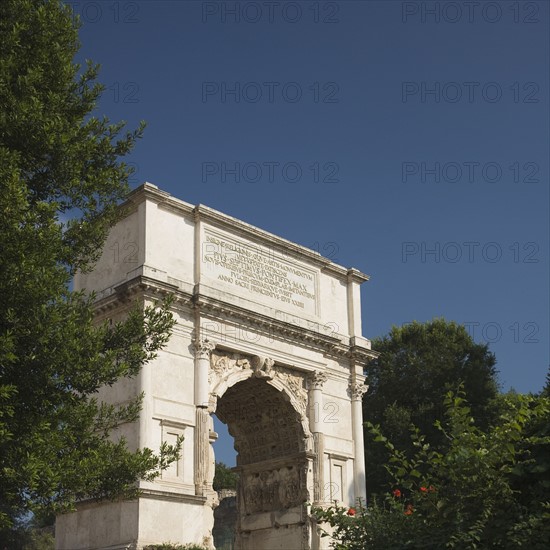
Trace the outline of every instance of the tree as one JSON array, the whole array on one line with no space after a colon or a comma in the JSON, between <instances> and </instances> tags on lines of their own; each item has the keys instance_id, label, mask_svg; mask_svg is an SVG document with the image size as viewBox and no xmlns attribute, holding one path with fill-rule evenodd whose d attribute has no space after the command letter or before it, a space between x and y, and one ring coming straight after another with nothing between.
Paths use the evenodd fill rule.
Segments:
<instances>
[{"instance_id":1,"label":"tree","mask_svg":"<svg viewBox=\"0 0 550 550\"><path fill-rule=\"evenodd\" d=\"M548 397L550 397L550 365L546 374L545 385L542 391L541 395Z\"/></svg>"},{"instance_id":2,"label":"tree","mask_svg":"<svg viewBox=\"0 0 550 550\"><path fill-rule=\"evenodd\" d=\"M236 489L237 487L238 475L229 468L225 463L221 462L216 462L215 467L215 473L213 483L213 489L217 491L224 489Z\"/></svg>"},{"instance_id":3,"label":"tree","mask_svg":"<svg viewBox=\"0 0 550 550\"><path fill-rule=\"evenodd\" d=\"M118 205L128 192L129 167L120 160L142 135L143 126L119 137L124 125L91 116L104 87L95 82L99 67L90 63L83 69L72 61L78 49L78 25L69 8L57 0L3 0L0 4L0 208L0 422L0 541L16 548L11 538L17 520L34 510L45 514L70 509L79 498L123 498L137 495L136 480L154 478L177 454L180 448L164 446L158 456L148 449L129 451L125 441L110 437L120 424L138 418L140 399L120 407L105 406L93 397L101 385L112 385L123 376L135 376L167 341L173 322L168 303L156 308L137 304L125 321L103 326L94 322L93 297L68 290L74 272L92 269L109 229L123 213Z\"/></svg>"},{"instance_id":4,"label":"tree","mask_svg":"<svg viewBox=\"0 0 550 550\"><path fill-rule=\"evenodd\" d=\"M365 507L360 505L352 511L338 506L312 511L321 522L327 522L335 528L333 547L343 550L432 549L451 548L464 550L473 548L486 549L493 548L512 549L528 547L536 550L549 548L550 542L550 503L548 499L550 464L548 459L550 448L550 399L525 395L503 396L501 406L502 415L495 424L484 431L476 427L461 388L457 393L448 392L445 400L446 418L437 428L449 442L445 453L433 449L415 426L411 431L412 455L397 447L381 432L379 426L369 425L375 440L387 448L390 458L386 466L393 484L383 497Z\"/></svg>"},{"instance_id":5,"label":"tree","mask_svg":"<svg viewBox=\"0 0 550 550\"><path fill-rule=\"evenodd\" d=\"M437 448L446 444L446 440L434 426L434 422L443 419L444 409L444 396L449 389L456 389L462 382L468 396L474 419L479 427L487 428L496 415L494 400L498 393L494 356L485 344L476 344L463 326L439 318L426 323L415 322L402 327L393 327L389 335L373 341L372 348L380 352L380 356L369 364L366 371L370 388L363 401L363 412L365 421L380 425L385 434L397 445L412 451L408 431L412 422L426 435L428 443ZM384 466L388 459L387 451L373 444L372 434L365 432L365 448L367 467L367 488L369 495L386 491L390 480Z\"/></svg>"}]
</instances>

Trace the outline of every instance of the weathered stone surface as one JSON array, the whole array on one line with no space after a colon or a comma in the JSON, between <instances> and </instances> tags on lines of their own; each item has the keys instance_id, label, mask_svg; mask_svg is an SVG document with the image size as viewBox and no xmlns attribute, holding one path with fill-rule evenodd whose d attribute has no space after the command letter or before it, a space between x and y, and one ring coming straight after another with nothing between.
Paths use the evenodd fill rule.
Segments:
<instances>
[{"instance_id":1,"label":"weathered stone surface","mask_svg":"<svg viewBox=\"0 0 550 550\"><path fill-rule=\"evenodd\" d=\"M157 449L162 442L184 437L182 458L154 482L141 482L142 495L137 501L117 503L80 503L77 512L58 517L56 547L61 550L140 548L151 543L197 543L213 547L214 510L223 511L212 485L216 435L213 430L212 413L226 423L235 440L240 481L235 501L235 548L246 550L299 550L327 548L327 539L320 539L305 502L326 503L336 498L349 505L365 493L360 399L364 391L363 365L374 355L368 340L361 335L360 284L368 278L354 269L345 269L314 252L204 206L193 206L173 197L148 183L131 193L129 215L111 230L102 256L93 272L76 276L75 289L96 290L98 319L120 318L134 299L149 304L169 293L175 293L174 315L178 321L167 347L135 378L100 391L99 398L110 403L124 402L143 391L145 396L140 421L120 429L131 445Z\"/></svg>"}]
</instances>

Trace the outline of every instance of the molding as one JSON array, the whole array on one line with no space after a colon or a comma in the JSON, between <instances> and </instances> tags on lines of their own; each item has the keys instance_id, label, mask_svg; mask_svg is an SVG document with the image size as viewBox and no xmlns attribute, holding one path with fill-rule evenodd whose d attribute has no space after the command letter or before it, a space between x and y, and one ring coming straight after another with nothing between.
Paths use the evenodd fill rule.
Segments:
<instances>
[{"instance_id":1,"label":"molding","mask_svg":"<svg viewBox=\"0 0 550 550\"><path fill-rule=\"evenodd\" d=\"M350 282L354 282L360 284L369 280L370 280L370 277L364 273L363 273L355 268L349 268L347 271L347 281Z\"/></svg>"},{"instance_id":2,"label":"molding","mask_svg":"<svg viewBox=\"0 0 550 550\"><path fill-rule=\"evenodd\" d=\"M194 425L183 421L178 421L170 419L163 417L153 415L151 419L159 421L161 427L165 426L171 428L175 428L183 431L189 427L194 427Z\"/></svg>"},{"instance_id":3,"label":"molding","mask_svg":"<svg viewBox=\"0 0 550 550\"><path fill-rule=\"evenodd\" d=\"M206 504L207 500L207 497L193 494L176 493L172 492L148 489L142 489L139 498L145 498L159 500L163 500L183 502L187 502L195 504Z\"/></svg>"},{"instance_id":4,"label":"molding","mask_svg":"<svg viewBox=\"0 0 550 550\"><path fill-rule=\"evenodd\" d=\"M331 335L327 335L258 313L205 295L200 293L200 287L192 294L166 282L159 281L143 275L139 275L134 278L113 287L110 293L96 302L95 311L102 317L107 316L109 312L119 309L121 305L129 307L134 300L138 299L151 301L161 299L171 294L175 296L174 309L185 307L191 309L200 310L201 315L224 321L228 318L235 321L248 323L258 332L271 336L275 335L287 340L297 342L300 346L319 351L328 357L352 359L360 364L365 364L380 354L363 346L346 344L342 339Z\"/></svg>"},{"instance_id":5,"label":"molding","mask_svg":"<svg viewBox=\"0 0 550 550\"><path fill-rule=\"evenodd\" d=\"M140 493L137 498L119 501L114 501L114 503L120 502L123 503L132 503L137 504L139 500L144 498L183 502L187 502L195 504L206 504L208 497L191 494L177 493L166 491L147 489L140 489ZM92 499L87 499L76 502L77 510L81 508L90 508L99 507L105 504L105 502L112 503L112 501L99 501Z\"/></svg>"},{"instance_id":6,"label":"molding","mask_svg":"<svg viewBox=\"0 0 550 550\"><path fill-rule=\"evenodd\" d=\"M232 320L248 322L258 332L270 336L276 335L285 339L299 342L300 346L320 351L326 356L339 358L344 357L353 359L360 364L365 363L378 356L378 353L362 346L349 346L339 338L331 335L327 335L277 319L210 297L198 293L193 296L194 304L200 308L202 313L211 318L223 321L229 317Z\"/></svg>"},{"instance_id":7,"label":"molding","mask_svg":"<svg viewBox=\"0 0 550 550\"><path fill-rule=\"evenodd\" d=\"M369 276L354 268L349 269L334 263L329 259L306 247L292 242L233 217L201 204L194 206L174 197L170 193L160 190L156 185L146 182L131 192L121 207L136 206L147 200L153 202L163 209L170 210L188 217L192 216L196 223L200 221L206 222L271 248L280 248L285 254L308 262L321 269L321 272L327 273L336 277L341 280L361 283L369 280Z\"/></svg>"},{"instance_id":8,"label":"molding","mask_svg":"<svg viewBox=\"0 0 550 550\"><path fill-rule=\"evenodd\" d=\"M325 455L332 461L336 461L347 462L350 460L354 460L354 459L353 455L342 454L342 452L337 452L339 453L329 451L325 451Z\"/></svg>"}]
</instances>

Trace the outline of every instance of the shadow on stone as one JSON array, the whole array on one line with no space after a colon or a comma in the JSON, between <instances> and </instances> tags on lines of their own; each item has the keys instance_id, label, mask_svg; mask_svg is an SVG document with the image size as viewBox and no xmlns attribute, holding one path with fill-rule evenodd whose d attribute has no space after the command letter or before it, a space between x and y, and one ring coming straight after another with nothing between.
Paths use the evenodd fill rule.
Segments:
<instances>
[{"instance_id":1,"label":"shadow on stone","mask_svg":"<svg viewBox=\"0 0 550 550\"><path fill-rule=\"evenodd\" d=\"M236 490L223 489L218 492L218 496L220 501L219 505L214 511L214 525L212 533L216 550L234 550L235 546L235 540L237 517Z\"/></svg>"}]
</instances>

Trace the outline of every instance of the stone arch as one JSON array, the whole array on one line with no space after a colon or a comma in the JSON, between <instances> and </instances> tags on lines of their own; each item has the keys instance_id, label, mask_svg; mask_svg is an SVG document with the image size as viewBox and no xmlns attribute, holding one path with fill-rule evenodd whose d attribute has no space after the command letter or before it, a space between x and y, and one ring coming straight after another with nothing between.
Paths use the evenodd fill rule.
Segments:
<instances>
[{"instance_id":1,"label":"stone arch","mask_svg":"<svg viewBox=\"0 0 550 550\"><path fill-rule=\"evenodd\" d=\"M237 462L239 466L307 451L307 438L304 433L300 414L284 396L265 380L250 377L228 388L219 401L216 413L219 419L227 425L230 433L235 438L235 447L238 453Z\"/></svg>"},{"instance_id":2,"label":"stone arch","mask_svg":"<svg viewBox=\"0 0 550 550\"><path fill-rule=\"evenodd\" d=\"M241 509L239 550L303 550L328 548L328 540L320 538L315 522L294 495L313 494L307 501L325 506L325 484L347 488L341 499L351 506L357 497L366 498L361 397L364 390L362 368L376 354L361 331L360 285L369 278L355 269L346 269L307 249L204 206L186 203L148 183L130 195L125 217L111 231L102 256L92 272L75 274L75 290L96 291L98 317L123 315L134 298L143 306L151 305L168 294L175 294L173 309L177 322L171 338L152 364L145 365L139 376L101 389L100 399L115 406L143 394L143 407L138 421L121 427L130 444L156 449L161 442L172 442L184 434L183 450L180 461L154 481L140 480L138 499L124 502L78 502L78 511L59 517L56 524L56 547L66 550L137 548L165 541L212 546L213 511L217 498L212 489L215 432L211 416L218 406L228 408L233 390L237 396L260 391L266 400L273 399L295 432L286 448L281 442L286 428L280 426L267 444L280 449L275 458L242 460L241 476L251 480L240 488L241 503L252 503L250 513ZM137 244L140 251L138 265L113 267L109 247L116 242ZM234 426L242 446L250 448L255 430L236 421ZM324 405L334 398L337 412L326 421ZM270 280L282 281L275 292L263 290ZM280 362L254 354L276 355ZM211 361L211 356L224 357L220 363Z\"/></svg>"},{"instance_id":3,"label":"stone arch","mask_svg":"<svg viewBox=\"0 0 550 550\"><path fill-rule=\"evenodd\" d=\"M303 435L306 442L304 450L312 451L312 435L307 414L308 400L305 375L295 370L275 364L271 358L265 358L258 356L248 356L237 353L216 350L211 353L209 379L210 390L209 413L216 413L218 402L230 388L241 382L252 378L261 379L278 391L283 400L288 401L298 416L303 431Z\"/></svg>"},{"instance_id":4,"label":"stone arch","mask_svg":"<svg viewBox=\"0 0 550 550\"><path fill-rule=\"evenodd\" d=\"M304 376L297 371L275 364L273 360L254 356L248 356L216 350L212 352L210 380L211 395L209 411L225 423L234 439L237 452L237 470L239 474L239 488L237 494L237 506L238 514L236 548L256 550L279 547L274 545L289 543L296 549L296 540L302 540L301 548L309 548L309 533L306 504L312 497L309 490L312 485L312 438L307 417L307 393Z\"/></svg>"}]
</instances>

